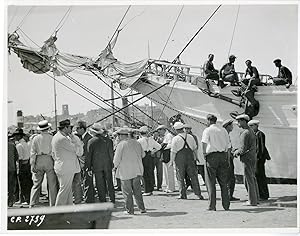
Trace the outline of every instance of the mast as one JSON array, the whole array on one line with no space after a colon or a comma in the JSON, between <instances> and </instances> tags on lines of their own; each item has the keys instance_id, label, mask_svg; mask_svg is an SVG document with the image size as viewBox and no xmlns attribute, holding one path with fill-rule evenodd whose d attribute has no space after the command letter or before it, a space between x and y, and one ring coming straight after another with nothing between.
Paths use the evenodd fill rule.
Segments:
<instances>
[{"instance_id":1,"label":"mast","mask_svg":"<svg viewBox=\"0 0 300 236\"><path fill-rule=\"evenodd\" d=\"M54 80L54 105L55 119L55 131L57 131L57 109L56 96L57 98L56 89L56 81L54 78L53 82Z\"/></svg>"}]
</instances>

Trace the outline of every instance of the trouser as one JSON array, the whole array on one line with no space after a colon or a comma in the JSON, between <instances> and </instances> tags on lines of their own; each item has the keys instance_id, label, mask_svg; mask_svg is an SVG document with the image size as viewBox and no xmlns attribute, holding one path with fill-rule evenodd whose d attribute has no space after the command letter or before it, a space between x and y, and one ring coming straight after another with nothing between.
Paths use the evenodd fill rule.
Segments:
<instances>
[{"instance_id":1,"label":"trouser","mask_svg":"<svg viewBox=\"0 0 300 236\"><path fill-rule=\"evenodd\" d=\"M154 164L154 168L156 168L156 181L157 179L156 185L157 189L160 189L162 186L163 171L162 162L159 158L155 157L153 159Z\"/></svg>"},{"instance_id":2,"label":"trouser","mask_svg":"<svg viewBox=\"0 0 300 236\"><path fill-rule=\"evenodd\" d=\"M229 166L228 171L228 184L227 182L228 190L229 198L232 198L233 196L234 191L235 187L235 179L234 168L234 164L232 155L230 155L229 158L228 162Z\"/></svg>"},{"instance_id":3,"label":"trouser","mask_svg":"<svg viewBox=\"0 0 300 236\"><path fill-rule=\"evenodd\" d=\"M255 175L256 159L256 158L252 157L254 158L245 158L245 160L243 160L244 170L244 183L246 188L248 192L248 198L251 205L257 205L258 199L258 188L256 179Z\"/></svg>"},{"instance_id":4,"label":"trouser","mask_svg":"<svg viewBox=\"0 0 300 236\"><path fill-rule=\"evenodd\" d=\"M209 153L206 157L205 181L207 187L209 198L209 209L214 210L216 209L216 179L217 179L221 189L222 205L225 210L229 210L230 202L228 192L227 184L228 176L228 166L227 153L225 152L212 152L214 153Z\"/></svg>"},{"instance_id":5,"label":"trouser","mask_svg":"<svg viewBox=\"0 0 300 236\"><path fill-rule=\"evenodd\" d=\"M273 79L273 83L276 85L283 85L288 84L288 81L286 79L277 77L274 77Z\"/></svg>"},{"instance_id":6,"label":"trouser","mask_svg":"<svg viewBox=\"0 0 300 236\"><path fill-rule=\"evenodd\" d=\"M182 155L179 151L176 155L175 159L176 169L176 176L177 178L180 195L181 198L187 198L186 191L185 178L186 173L191 180L191 184L193 188L194 194L200 196L201 192L198 179L196 167L193 157L189 155L188 156L184 155Z\"/></svg>"},{"instance_id":7,"label":"trouser","mask_svg":"<svg viewBox=\"0 0 300 236\"><path fill-rule=\"evenodd\" d=\"M262 199L266 199L265 200L269 198L269 192L267 184L267 178L265 174L265 159L259 159L257 160L256 171L256 178L258 186L259 193L259 197Z\"/></svg>"},{"instance_id":8,"label":"trouser","mask_svg":"<svg viewBox=\"0 0 300 236\"><path fill-rule=\"evenodd\" d=\"M75 173L72 184L72 189L73 193L74 201L75 204L79 204L82 203L83 199L83 192L81 184L81 172L77 173Z\"/></svg>"},{"instance_id":9,"label":"trouser","mask_svg":"<svg viewBox=\"0 0 300 236\"><path fill-rule=\"evenodd\" d=\"M153 159L154 159L150 154L146 154L146 156L142 159L144 170L143 179L144 177L144 183L145 193L150 193L153 191L154 187L154 163Z\"/></svg>"},{"instance_id":10,"label":"trouser","mask_svg":"<svg viewBox=\"0 0 300 236\"><path fill-rule=\"evenodd\" d=\"M15 199L14 198L15 188L17 180L16 177L16 172L14 171L8 171L8 203L9 205L13 204Z\"/></svg>"},{"instance_id":11,"label":"trouser","mask_svg":"<svg viewBox=\"0 0 300 236\"><path fill-rule=\"evenodd\" d=\"M226 75L224 75L223 80L223 81L233 83L237 83L239 82L239 78L237 74L237 73L234 72L234 73Z\"/></svg>"},{"instance_id":12,"label":"trouser","mask_svg":"<svg viewBox=\"0 0 300 236\"><path fill-rule=\"evenodd\" d=\"M87 171L83 171L83 183L84 199L85 203L95 203L95 190L93 180L93 173L92 176L89 176Z\"/></svg>"},{"instance_id":13,"label":"trouser","mask_svg":"<svg viewBox=\"0 0 300 236\"><path fill-rule=\"evenodd\" d=\"M168 163L163 163L163 166L164 178L166 182L167 189L165 190L174 191L175 191L175 182L174 167L172 166L168 166Z\"/></svg>"},{"instance_id":14,"label":"trouser","mask_svg":"<svg viewBox=\"0 0 300 236\"><path fill-rule=\"evenodd\" d=\"M25 163L22 161L20 161L19 168L19 172L20 190L21 202L28 202L29 204L30 198L30 194L33 183L32 182L32 177L30 165L29 160Z\"/></svg>"},{"instance_id":15,"label":"trouser","mask_svg":"<svg viewBox=\"0 0 300 236\"><path fill-rule=\"evenodd\" d=\"M218 72L213 72L209 74L207 74L205 75L205 79L215 80L219 80L219 76Z\"/></svg>"},{"instance_id":16,"label":"trouser","mask_svg":"<svg viewBox=\"0 0 300 236\"><path fill-rule=\"evenodd\" d=\"M108 194L111 202L115 203L115 193L113 184L112 171L110 170L102 170L100 171L96 171L95 174L96 182L96 186L98 194L99 200L101 202L106 202L106 191L108 191Z\"/></svg>"},{"instance_id":17,"label":"trouser","mask_svg":"<svg viewBox=\"0 0 300 236\"><path fill-rule=\"evenodd\" d=\"M204 165L197 165L197 173L200 174L204 182L205 182L205 172Z\"/></svg>"},{"instance_id":18,"label":"trouser","mask_svg":"<svg viewBox=\"0 0 300 236\"><path fill-rule=\"evenodd\" d=\"M125 208L128 213L133 214L134 212L133 195L135 199L137 205L140 210L145 210L145 208L142 195L141 186L141 176L140 176L135 177L135 178L127 180L121 180L121 184L122 192L125 202Z\"/></svg>"},{"instance_id":19,"label":"trouser","mask_svg":"<svg viewBox=\"0 0 300 236\"><path fill-rule=\"evenodd\" d=\"M72 185L75 173L63 173L65 174L58 173L56 172L59 184L59 189L56 200L55 205L55 206L64 205L73 205L73 200Z\"/></svg>"},{"instance_id":20,"label":"trouser","mask_svg":"<svg viewBox=\"0 0 300 236\"><path fill-rule=\"evenodd\" d=\"M33 185L31 190L30 205L31 206L33 206L39 202L39 198L41 191L42 184L44 176L46 173L48 189L49 203L50 206L54 206L55 204L56 199L58 190L57 187L57 177L54 171L54 162L51 156L49 155L40 155L42 156L37 156L36 160L35 169L36 167L36 172L32 174Z\"/></svg>"}]
</instances>

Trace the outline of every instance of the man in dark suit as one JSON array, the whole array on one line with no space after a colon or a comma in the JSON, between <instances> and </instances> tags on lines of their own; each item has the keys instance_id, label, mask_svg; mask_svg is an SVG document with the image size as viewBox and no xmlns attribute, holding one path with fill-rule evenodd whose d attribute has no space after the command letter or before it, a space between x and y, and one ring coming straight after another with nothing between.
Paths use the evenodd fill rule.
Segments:
<instances>
[{"instance_id":1,"label":"man in dark suit","mask_svg":"<svg viewBox=\"0 0 300 236\"><path fill-rule=\"evenodd\" d=\"M266 160L270 160L271 159L269 155L269 153L265 145L265 135L262 131L258 129L259 125L259 121L257 120L252 120L248 122L249 127L252 128L257 138L256 146L257 148L257 156L256 171L255 173L258 186L260 200L268 200L269 196L269 192L267 184L267 178L265 172L265 164Z\"/></svg>"},{"instance_id":2,"label":"man in dark suit","mask_svg":"<svg viewBox=\"0 0 300 236\"><path fill-rule=\"evenodd\" d=\"M92 133L93 138L88 141L87 149L86 164L88 175L92 176L94 172L96 180L96 185L98 193L99 201L102 202L106 202L106 189L108 190L108 194L111 202L115 203L115 194L114 190L112 174L113 162L111 157L112 151L113 153L112 146L108 142L104 135L104 128L100 124L96 123L90 128L91 135Z\"/></svg>"},{"instance_id":3,"label":"man in dark suit","mask_svg":"<svg viewBox=\"0 0 300 236\"><path fill-rule=\"evenodd\" d=\"M92 137L87 131L87 126L85 121L78 121L76 127L77 134L80 138L84 144L83 149L83 154L79 159L83 181L84 197L84 201L87 203L94 203L95 201L95 190L93 182L93 175L89 176L86 170L86 165L87 147L88 142Z\"/></svg>"}]
</instances>

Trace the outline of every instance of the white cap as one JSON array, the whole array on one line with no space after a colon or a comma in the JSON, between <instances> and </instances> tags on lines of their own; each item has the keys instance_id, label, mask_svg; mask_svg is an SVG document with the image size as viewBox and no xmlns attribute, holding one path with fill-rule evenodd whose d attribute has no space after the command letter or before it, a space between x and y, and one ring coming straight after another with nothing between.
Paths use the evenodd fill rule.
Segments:
<instances>
[{"instance_id":1,"label":"white cap","mask_svg":"<svg viewBox=\"0 0 300 236\"><path fill-rule=\"evenodd\" d=\"M250 120L248 123L249 126L252 125L256 124L257 126L259 124L259 120Z\"/></svg>"},{"instance_id":2,"label":"white cap","mask_svg":"<svg viewBox=\"0 0 300 236\"><path fill-rule=\"evenodd\" d=\"M243 119L247 121L251 120L250 119L248 115L244 114L236 116L236 118L234 119L238 120Z\"/></svg>"},{"instance_id":3,"label":"white cap","mask_svg":"<svg viewBox=\"0 0 300 236\"><path fill-rule=\"evenodd\" d=\"M148 131L148 127L147 126L144 126L140 127L139 131L142 133L147 133Z\"/></svg>"},{"instance_id":4,"label":"white cap","mask_svg":"<svg viewBox=\"0 0 300 236\"><path fill-rule=\"evenodd\" d=\"M175 122L175 125L174 123L173 127L175 130L182 129L183 129L184 125L183 123L179 122Z\"/></svg>"}]
</instances>

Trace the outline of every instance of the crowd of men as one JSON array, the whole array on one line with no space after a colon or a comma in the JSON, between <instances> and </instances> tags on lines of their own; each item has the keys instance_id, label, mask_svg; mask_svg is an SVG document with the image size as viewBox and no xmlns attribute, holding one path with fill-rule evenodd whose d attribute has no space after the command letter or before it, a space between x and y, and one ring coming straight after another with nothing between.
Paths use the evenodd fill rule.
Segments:
<instances>
[{"instance_id":1,"label":"crowd of men","mask_svg":"<svg viewBox=\"0 0 300 236\"><path fill-rule=\"evenodd\" d=\"M239 158L244 167L245 186L248 192L248 205L255 206L262 200L267 200L269 196L264 164L270 157L265 145L265 134L258 129L259 125L259 120L250 120L248 115L240 115L236 117L237 123L242 130L240 136L241 146L237 149L232 148L229 134L233 129L234 120L230 119L224 121L222 125L217 124L217 119L215 115L209 114L207 118L208 126L203 133L201 139L192 133L192 127L181 120L173 122L172 130L163 125L159 125L155 130L150 130L146 125L137 130L126 127L120 128L114 133L109 133L100 123L94 123L89 129L85 121L78 121L75 126L67 119L59 122L58 130L54 135L50 125L46 119L38 123L38 133L29 137L20 128L8 136L8 206L12 207L17 200L32 207L38 205L43 180L46 173L49 206L67 205L110 201L115 204L115 191L123 191L126 214L134 214L133 196L141 213L146 213L146 207L142 197L151 196L154 191L176 192L175 175L176 175L179 199L187 199L187 188L191 187L197 200L205 200L201 192L198 175L201 175L208 192L208 210L216 211L216 183L220 184L223 210L230 210L230 201L240 200L233 196L235 183L234 166L233 158ZM198 149L201 144L205 161L204 165L199 164Z\"/></svg>"}]
</instances>

